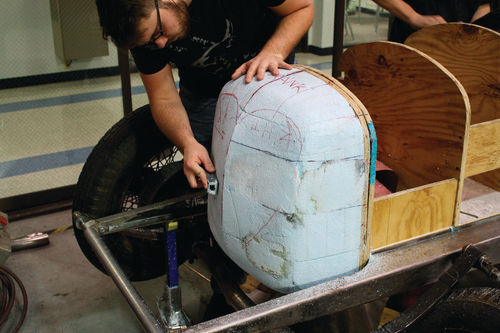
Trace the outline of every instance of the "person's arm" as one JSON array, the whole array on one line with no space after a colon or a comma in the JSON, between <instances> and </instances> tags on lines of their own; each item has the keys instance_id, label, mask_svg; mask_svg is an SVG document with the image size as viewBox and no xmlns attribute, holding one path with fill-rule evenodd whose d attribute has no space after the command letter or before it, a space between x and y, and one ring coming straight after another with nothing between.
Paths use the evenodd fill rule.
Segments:
<instances>
[{"instance_id":1,"label":"person's arm","mask_svg":"<svg viewBox=\"0 0 500 333\"><path fill-rule=\"evenodd\" d=\"M446 23L443 17L439 15L422 15L414 10L412 7L402 0L372 0L376 3L388 11L396 17L410 25L413 29L418 29L426 26L438 24L442 24Z\"/></svg>"},{"instance_id":2,"label":"person's arm","mask_svg":"<svg viewBox=\"0 0 500 333\"><path fill-rule=\"evenodd\" d=\"M215 170L207 151L194 137L187 114L183 106L176 88L172 74L171 67L168 65L157 73L148 75L140 73L140 75L148 95L153 117L157 125L164 134L178 147L184 158L184 173L191 187L195 188L202 186L207 188L207 181L205 171L214 172Z\"/></svg>"},{"instance_id":3,"label":"person's arm","mask_svg":"<svg viewBox=\"0 0 500 333\"><path fill-rule=\"evenodd\" d=\"M274 75L280 74L278 68L290 69L292 67L284 61L310 27L314 18L314 6L312 0L287 0L279 6L274 7L270 7L276 14L282 17L278 25L276 30L264 46L257 56L246 62L236 69L231 78L235 79L246 73L245 81L249 83L256 74L257 80L262 80L267 69Z\"/></svg>"},{"instance_id":4,"label":"person's arm","mask_svg":"<svg viewBox=\"0 0 500 333\"><path fill-rule=\"evenodd\" d=\"M472 23L478 19L491 12L491 8L489 3L485 3L480 5L474 14L471 20L471 24Z\"/></svg>"}]
</instances>

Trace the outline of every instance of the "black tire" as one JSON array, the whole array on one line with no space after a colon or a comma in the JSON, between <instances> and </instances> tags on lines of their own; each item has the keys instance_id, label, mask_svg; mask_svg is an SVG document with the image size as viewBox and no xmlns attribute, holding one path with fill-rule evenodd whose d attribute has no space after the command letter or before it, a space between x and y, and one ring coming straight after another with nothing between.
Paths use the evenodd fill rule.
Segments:
<instances>
[{"instance_id":1,"label":"black tire","mask_svg":"<svg viewBox=\"0 0 500 333\"><path fill-rule=\"evenodd\" d=\"M499 331L500 325L500 289L484 287L478 288L467 288L454 291L445 299L434 307L429 314L428 314L412 327L409 331L414 333L418 332L435 333L439 332L454 333L473 333L495 333Z\"/></svg>"},{"instance_id":2,"label":"black tire","mask_svg":"<svg viewBox=\"0 0 500 333\"><path fill-rule=\"evenodd\" d=\"M77 184L73 204L73 211L79 211L94 218L99 218L184 194L191 191L183 174L182 161L174 161L178 149L156 128L148 105L138 109L115 124L97 144L84 165ZM151 227L132 230L105 236L105 242L130 280L137 281L152 279L165 273L164 237L162 227ZM101 271L105 271L83 236L83 232L74 226L75 236L81 249L89 261ZM181 229L178 233L178 242L179 264L185 260L191 248L190 242L180 241L183 232Z\"/></svg>"}]
</instances>

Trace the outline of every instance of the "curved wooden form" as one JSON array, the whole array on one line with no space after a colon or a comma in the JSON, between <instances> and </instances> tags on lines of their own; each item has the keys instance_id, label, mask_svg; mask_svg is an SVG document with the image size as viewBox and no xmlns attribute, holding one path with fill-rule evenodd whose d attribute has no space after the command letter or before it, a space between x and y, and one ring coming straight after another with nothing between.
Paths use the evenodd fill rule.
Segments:
<instances>
[{"instance_id":1,"label":"curved wooden form","mask_svg":"<svg viewBox=\"0 0 500 333\"><path fill-rule=\"evenodd\" d=\"M459 80L466 90L471 104L471 126L469 136L469 142L466 152L467 159L465 177L474 176L475 180L500 191L500 127L500 33L474 24L456 23L439 25L429 26L418 31L409 36L405 43L422 51L434 58L450 71Z\"/></svg>"},{"instance_id":2,"label":"curved wooden form","mask_svg":"<svg viewBox=\"0 0 500 333\"><path fill-rule=\"evenodd\" d=\"M378 140L378 159L393 169L398 175L403 190L451 178L459 179L463 164L462 153L466 139L466 129L470 112L468 97L463 87L450 72L433 59L412 47L390 42L376 42L351 47L345 52L340 61L340 68L345 74L344 84L359 98L368 111L373 120Z\"/></svg>"},{"instance_id":3,"label":"curved wooden form","mask_svg":"<svg viewBox=\"0 0 500 333\"><path fill-rule=\"evenodd\" d=\"M421 29L409 36L405 44L422 51L436 60L451 72L460 82L467 92L471 106L471 124L475 124L493 120L500 118L500 34L492 30L472 24L458 23L451 23L431 26Z\"/></svg>"},{"instance_id":4,"label":"curved wooden form","mask_svg":"<svg viewBox=\"0 0 500 333\"><path fill-rule=\"evenodd\" d=\"M467 143L470 112L470 104L465 90L458 80L445 68L426 54L406 45L389 42L375 42L352 47L346 51L340 60L339 68L345 73L344 85L356 95L367 109L373 120L378 142L378 159L393 169L399 177L399 192L388 196L375 199L372 227L372 248L381 246L443 228L451 226L458 215L459 199L463 182L463 172L465 161L463 151ZM426 207L433 211L425 213L422 208Z\"/></svg>"}]
</instances>

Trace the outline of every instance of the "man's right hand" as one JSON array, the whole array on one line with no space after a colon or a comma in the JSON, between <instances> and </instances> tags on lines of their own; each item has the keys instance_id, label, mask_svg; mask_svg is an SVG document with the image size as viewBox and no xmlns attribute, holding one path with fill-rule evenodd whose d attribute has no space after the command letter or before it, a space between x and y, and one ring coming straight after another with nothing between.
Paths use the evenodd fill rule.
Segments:
<instances>
[{"instance_id":1,"label":"man's right hand","mask_svg":"<svg viewBox=\"0 0 500 333\"><path fill-rule=\"evenodd\" d=\"M193 188L200 188L202 187L206 189L208 185L205 171L211 173L215 172L215 168L209 156L208 152L204 146L200 144L196 141L189 144L184 146L183 152L184 162L184 173L188 181L189 185Z\"/></svg>"},{"instance_id":2,"label":"man's right hand","mask_svg":"<svg viewBox=\"0 0 500 333\"><path fill-rule=\"evenodd\" d=\"M189 119L179 96L175 83L170 65L166 65L162 70L153 74L140 74L149 98L154 121L160 129L171 142L179 148L184 158L184 172L189 184L193 188L208 187L205 170L210 173L215 172L215 168L211 161L207 151L195 138L189 123Z\"/></svg>"}]
</instances>

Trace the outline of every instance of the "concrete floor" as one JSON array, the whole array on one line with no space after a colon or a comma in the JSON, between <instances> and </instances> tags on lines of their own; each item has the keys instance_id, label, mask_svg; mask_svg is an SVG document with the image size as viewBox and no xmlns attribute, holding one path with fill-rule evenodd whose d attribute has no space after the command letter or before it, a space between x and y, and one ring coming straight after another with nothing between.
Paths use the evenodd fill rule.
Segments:
<instances>
[{"instance_id":1,"label":"concrete floor","mask_svg":"<svg viewBox=\"0 0 500 333\"><path fill-rule=\"evenodd\" d=\"M73 231L71 229L50 235L50 245L12 253L5 265L21 278L27 290L29 301L29 310L24 324L20 332L36 332L40 333L71 332L85 333L96 332L119 332L123 333L142 332L142 328L122 295L109 277L99 271L87 261L74 238ZM180 267L181 288L185 291L182 298L185 310L195 322L200 321L212 292L208 281L192 271L186 264ZM9 225L11 239L27 234L71 225L71 210L62 211L14 222ZM162 277L149 281L134 284L156 316L156 298L162 294L164 278ZM203 272L203 268L195 263L196 269Z\"/></svg>"}]
</instances>

